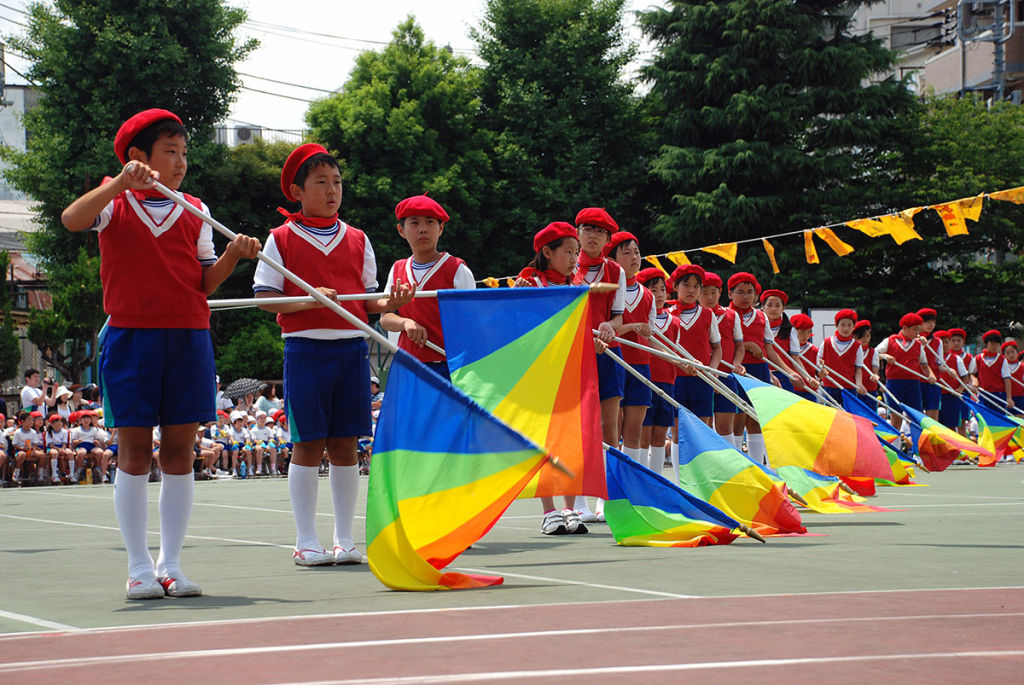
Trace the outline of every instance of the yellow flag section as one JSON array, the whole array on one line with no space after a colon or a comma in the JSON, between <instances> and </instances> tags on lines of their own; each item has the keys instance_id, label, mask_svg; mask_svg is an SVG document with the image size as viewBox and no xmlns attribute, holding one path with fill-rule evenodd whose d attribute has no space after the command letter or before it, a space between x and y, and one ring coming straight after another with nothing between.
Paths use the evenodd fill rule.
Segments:
<instances>
[{"instance_id":1,"label":"yellow flag section","mask_svg":"<svg viewBox=\"0 0 1024 685\"><path fill-rule=\"evenodd\" d=\"M470 588L501 584L501 577L469 575L441 570L487 532L546 460L545 451L495 418L436 374L399 349L392 362L375 438L375 447L368 493L366 527L368 561L372 572L385 586L397 590L430 590Z\"/></svg>"}]
</instances>

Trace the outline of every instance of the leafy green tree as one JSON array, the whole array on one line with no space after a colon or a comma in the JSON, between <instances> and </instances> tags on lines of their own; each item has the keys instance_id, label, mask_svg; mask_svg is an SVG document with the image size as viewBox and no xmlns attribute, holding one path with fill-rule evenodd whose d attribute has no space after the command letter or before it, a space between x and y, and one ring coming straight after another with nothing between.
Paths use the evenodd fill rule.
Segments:
<instances>
[{"instance_id":1,"label":"leafy green tree","mask_svg":"<svg viewBox=\"0 0 1024 685\"><path fill-rule=\"evenodd\" d=\"M232 329L223 331L217 349L217 369L224 385L239 377L253 377L263 379L279 379L283 377L283 340L280 336L280 330L270 315L259 310L247 309L235 313Z\"/></svg>"},{"instance_id":2,"label":"leafy green tree","mask_svg":"<svg viewBox=\"0 0 1024 685\"><path fill-rule=\"evenodd\" d=\"M19 339L15 331L12 314L12 299L8 284L5 280L0 282L3 286L0 290L0 309L3 319L0 325L0 381L8 380L16 376L21 358ZM7 274L9 263L9 255L7 251L0 251L0 275Z\"/></svg>"}]
</instances>

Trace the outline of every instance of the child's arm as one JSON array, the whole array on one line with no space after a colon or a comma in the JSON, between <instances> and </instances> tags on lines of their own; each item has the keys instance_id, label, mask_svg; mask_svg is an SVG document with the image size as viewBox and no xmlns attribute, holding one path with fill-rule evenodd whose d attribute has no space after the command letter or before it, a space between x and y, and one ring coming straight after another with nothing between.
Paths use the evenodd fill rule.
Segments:
<instances>
[{"instance_id":1,"label":"child's arm","mask_svg":"<svg viewBox=\"0 0 1024 685\"><path fill-rule=\"evenodd\" d=\"M396 310L412 301L415 292L415 288L407 284L403 283L397 286L393 285L387 297L374 300L367 301L366 306L367 313L381 313Z\"/></svg>"},{"instance_id":2,"label":"child's arm","mask_svg":"<svg viewBox=\"0 0 1024 685\"><path fill-rule=\"evenodd\" d=\"M228 244L224 252L213 265L203 268L203 277L201 287L204 293L208 295L214 292L232 272L240 259L255 259L261 248L260 242L255 238L239 234Z\"/></svg>"},{"instance_id":3,"label":"child's arm","mask_svg":"<svg viewBox=\"0 0 1024 685\"><path fill-rule=\"evenodd\" d=\"M411 318L403 317L393 312L386 312L382 314L380 321L381 327L385 330L395 332L404 332L412 342L422 347L425 343L427 339L427 333L426 329Z\"/></svg>"},{"instance_id":4,"label":"child's arm","mask_svg":"<svg viewBox=\"0 0 1024 685\"><path fill-rule=\"evenodd\" d=\"M101 185L86 193L74 201L62 212L61 219L62 223L69 231L78 232L92 228L101 211L118 195L128 189L144 190L152 187L152 180L159 180L159 174L147 165L137 161L133 161L126 164L120 173L109 182Z\"/></svg>"}]
</instances>

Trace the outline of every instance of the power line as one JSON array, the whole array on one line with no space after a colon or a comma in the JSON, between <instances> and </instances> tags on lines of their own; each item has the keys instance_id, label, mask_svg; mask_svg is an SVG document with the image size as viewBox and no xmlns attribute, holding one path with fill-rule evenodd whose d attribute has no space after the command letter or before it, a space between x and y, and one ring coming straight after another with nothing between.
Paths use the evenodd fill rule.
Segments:
<instances>
[{"instance_id":1,"label":"power line","mask_svg":"<svg viewBox=\"0 0 1024 685\"><path fill-rule=\"evenodd\" d=\"M32 16L22 8L15 7L4 3L0 2L0 7L8 9L27 17Z\"/></svg>"},{"instance_id":2,"label":"power line","mask_svg":"<svg viewBox=\"0 0 1024 685\"><path fill-rule=\"evenodd\" d=\"M27 24L9 18L2 15L0 15L0 20L6 21L10 23L27 29L30 28Z\"/></svg>"},{"instance_id":3,"label":"power line","mask_svg":"<svg viewBox=\"0 0 1024 685\"><path fill-rule=\"evenodd\" d=\"M277 31L307 35L338 40L384 46L390 45L390 41L385 41L357 38L317 32L298 28L264 22L250 20L243 23L259 30L272 31ZM474 50L461 49L453 48L453 52L469 54L475 54Z\"/></svg>"},{"instance_id":4,"label":"power line","mask_svg":"<svg viewBox=\"0 0 1024 685\"><path fill-rule=\"evenodd\" d=\"M235 72L240 76L256 79L282 85L309 90L330 94L335 94L337 91L287 82L241 72Z\"/></svg>"},{"instance_id":5,"label":"power line","mask_svg":"<svg viewBox=\"0 0 1024 685\"><path fill-rule=\"evenodd\" d=\"M243 90L270 96L302 102L309 104L313 103L314 100L292 96L261 90L242 85L244 86L239 87Z\"/></svg>"}]
</instances>

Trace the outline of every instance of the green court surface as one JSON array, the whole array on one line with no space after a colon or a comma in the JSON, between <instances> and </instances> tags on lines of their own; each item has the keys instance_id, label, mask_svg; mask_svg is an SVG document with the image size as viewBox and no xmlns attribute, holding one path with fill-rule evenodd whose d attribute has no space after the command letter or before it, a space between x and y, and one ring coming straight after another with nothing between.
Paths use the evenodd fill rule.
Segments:
<instances>
[{"instance_id":1,"label":"green court surface","mask_svg":"<svg viewBox=\"0 0 1024 685\"><path fill-rule=\"evenodd\" d=\"M124 600L126 557L112 510L110 486L43 487L0 491L0 633L270 617L668 598L937 589L1018 587L1024 585L1024 465L1000 464L994 468L952 467L944 473L920 474L917 481L929 487L880 488L869 503L902 511L828 515L801 512L812 536L769 538L766 545L742 537L730 545L690 549L617 547L606 524L592 524L590 535L547 537L540 533L540 504L533 500L517 501L489 534L454 562L451 568L504 575L505 585L484 590L423 593L392 592L379 583L366 566L299 568L290 562L294 533L286 479L197 482L195 505L183 559L183 570L204 588L204 597L136 602ZM330 542L332 521L328 482L321 478L318 505L321 542ZM149 530L157 531L157 484L151 484ZM356 521L356 540L362 545L364 520ZM159 538L151 532L151 548L155 557ZM365 499L367 479L361 478L361 497Z\"/></svg>"}]
</instances>

